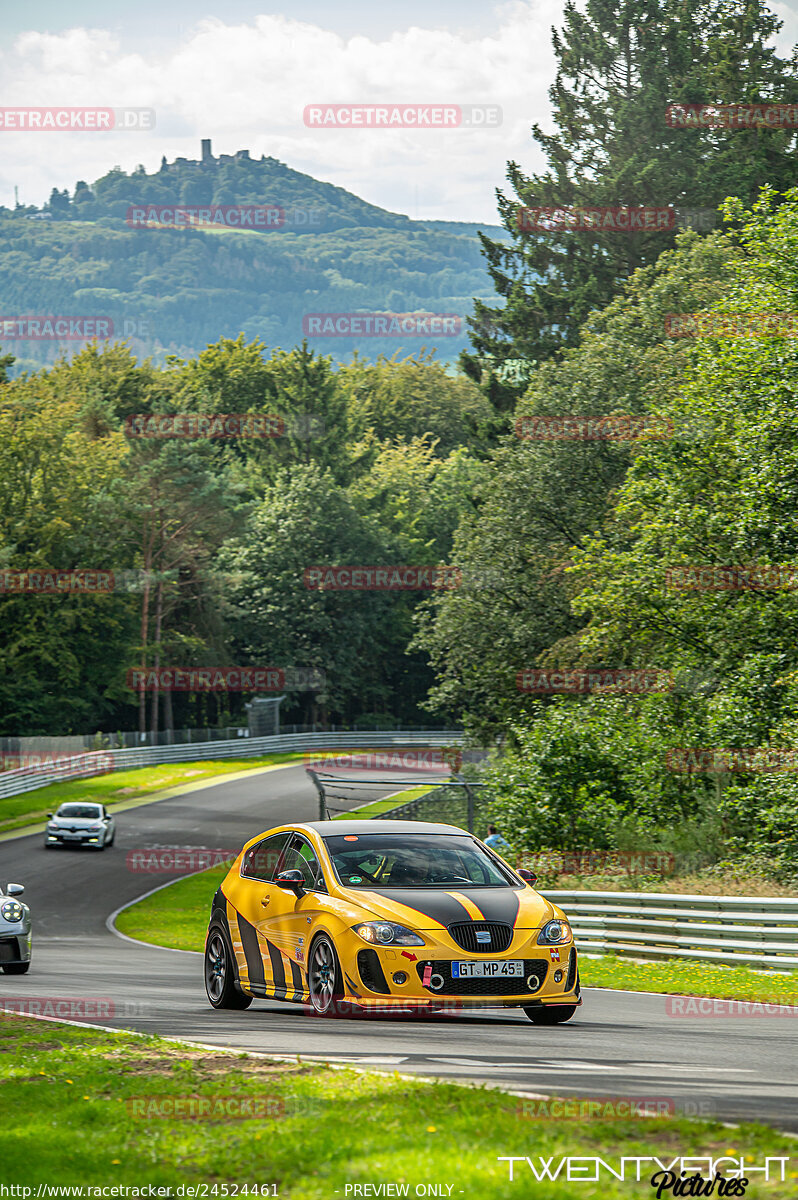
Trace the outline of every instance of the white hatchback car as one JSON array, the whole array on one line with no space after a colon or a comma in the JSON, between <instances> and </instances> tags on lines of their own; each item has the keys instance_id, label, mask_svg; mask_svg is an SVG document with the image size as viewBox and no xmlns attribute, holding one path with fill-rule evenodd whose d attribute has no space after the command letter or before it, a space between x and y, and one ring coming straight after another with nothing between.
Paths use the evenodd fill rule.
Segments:
<instances>
[{"instance_id":1,"label":"white hatchback car","mask_svg":"<svg viewBox=\"0 0 798 1200\"><path fill-rule=\"evenodd\" d=\"M81 801L63 803L55 814L49 813L44 842L45 848L51 848L60 845L88 845L99 850L112 846L115 838L115 821L102 804Z\"/></svg>"}]
</instances>

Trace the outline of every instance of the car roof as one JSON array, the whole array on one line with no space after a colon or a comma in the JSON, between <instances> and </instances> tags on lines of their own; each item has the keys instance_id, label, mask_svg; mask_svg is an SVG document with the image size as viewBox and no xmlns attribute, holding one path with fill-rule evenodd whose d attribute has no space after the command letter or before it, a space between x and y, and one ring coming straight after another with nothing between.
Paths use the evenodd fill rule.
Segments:
<instances>
[{"instance_id":1,"label":"car roof","mask_svg":"<svg viewBox=\"0 0 798 1200\"><path fill-rule=\"evenodd\" d=\"M312 829L323 837L334 835L361 834L377 835L404 834L451 835L470 836L467 831L452 825L422 822L383 820L376 819L346 820L341 819L311 822L305 822L295 827L299 829Z\"/></svg>"}]
</instances>

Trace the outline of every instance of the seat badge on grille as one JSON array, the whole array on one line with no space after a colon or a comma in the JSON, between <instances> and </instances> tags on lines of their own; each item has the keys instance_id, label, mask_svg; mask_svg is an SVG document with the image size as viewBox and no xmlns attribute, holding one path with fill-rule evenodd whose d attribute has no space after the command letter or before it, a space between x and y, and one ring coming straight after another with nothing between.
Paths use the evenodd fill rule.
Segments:
<instances>
[{"instance_id":1,"label":"seat badge on grille","mask_svg":"<svg viewBox=\"0 0 798 1200\"><path fill-rule=\"evenodd\" d=\"M491 935L490 931L477 930L475 932L476 942L483 944L490 944L491 940Z\"/></svg>"}]
</instances>

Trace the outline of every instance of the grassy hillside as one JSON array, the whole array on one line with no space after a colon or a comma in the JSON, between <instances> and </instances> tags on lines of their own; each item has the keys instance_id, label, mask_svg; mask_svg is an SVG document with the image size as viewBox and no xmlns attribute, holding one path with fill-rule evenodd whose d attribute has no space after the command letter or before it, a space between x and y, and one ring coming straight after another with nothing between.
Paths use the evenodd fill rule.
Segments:
<instances>
[{"instance_id":1,"label":"grassy hillside","mask_svg":"<svg viewBox=\"0 0 798 1200\"><path fill-rule=\"evenodd\" d=\"M151 176L141 169L129 175L116 168L90 186L80 181L72 194L55 190L45 209L0 210L0 311L7 315L59 314L110 317L115 338L130 338L137 352L163 360L168 352L188 357L222 336L260 337L267 345L288 348L303 339L302 315L321 312L424 312L469 314L474 296L489 298L493 292L480 253L476 226L468 223L419 221L371 205L344 190L293 170L274 159L167 163ZM279 229L241 231L228 228L130 228L126 221L130 207L234 205L275 205L285 213L285 224ZM458 337L312 338L313 347L346 361L355 350L370 358L434 346L443 360L453 361L466 342L464 326ZM17 355L16 372L54 361L66 346L50 341L7 339L0 347Z\"/></svg>"}]
</instances>

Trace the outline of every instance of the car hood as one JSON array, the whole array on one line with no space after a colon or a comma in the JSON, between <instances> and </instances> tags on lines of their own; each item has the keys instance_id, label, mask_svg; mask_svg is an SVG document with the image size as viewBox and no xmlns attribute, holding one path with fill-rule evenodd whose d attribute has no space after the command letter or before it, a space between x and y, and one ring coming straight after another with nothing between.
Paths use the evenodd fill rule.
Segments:
<instances>
[{"instance_id":1,"label":"car hood","mask_svg":"<svg viewBox=\"0 0 798 1200\"><path fill-rule=\"evenodd\" d=\"M349 901L378 919L395 921L411 928L433 930L458 922L498 922L520 929L536 929L556 914L552 905L531 888L454 888L448 889L441 888L369 889L342 889Z\"/></svg>"},{"instance_id":2,"label":"car hood","mask_svg":"<svg viewBox=\"0 0 798 1200\"><path fill-rule=\"evenodd\" d=\"M48 823L61 827L72 828L86 828L102 823L102 817L84 818L54 817Z\"/></svg>"}]
</instances>

